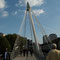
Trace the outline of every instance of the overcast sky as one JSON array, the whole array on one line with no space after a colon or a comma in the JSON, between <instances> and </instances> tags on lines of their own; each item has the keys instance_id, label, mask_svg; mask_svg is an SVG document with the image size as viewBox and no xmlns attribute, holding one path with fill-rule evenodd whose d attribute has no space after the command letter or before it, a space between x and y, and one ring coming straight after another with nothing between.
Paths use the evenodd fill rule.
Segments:
<instances>
[{"instance_id":1,"label":"overcast sky","mask_svg":"<svg viewBox=\"0 0 60 60\"><path fill-rule=\"evenodd\" d=\"M48 35L52 33L54 33L58 35L56 36L60 36L60 0L0 0L0 32L1 32L5 34L9 34L9 33L13 34L11 33L18 33L19 31L20 26L23 19L25 8L26 10L26 5L27 1L28 1L31 7L38 19L42 25L44 29ZM38 29L35 29L37 30L37 34L38 32L39 34Z\"/></svg>"}]
</instances>

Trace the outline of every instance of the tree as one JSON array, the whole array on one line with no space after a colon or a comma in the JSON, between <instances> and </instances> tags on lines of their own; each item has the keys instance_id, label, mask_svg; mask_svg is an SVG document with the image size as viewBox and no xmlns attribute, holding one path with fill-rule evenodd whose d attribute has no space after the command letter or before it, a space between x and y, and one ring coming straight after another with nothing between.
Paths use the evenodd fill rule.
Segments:
<instances>
[{"instance_id":1,"label":"tree","mask_svg":"<svg viewBox=\"0 0 60 60\"><path fill-rule=\"evenodd\" d=\"M9 42L5 37L1 36L0 37L0 47L2 52L4 52L7 47L8 49L9 51L11 47L10 46Z\"/></svg>"},{"instance_id":2,"label":"tree","mask_svg":"<svg viewBox=\"0 0 60 60\"><path fill-rule=\"evenodd\" d=\"M11 51L13 48L14 44L17 37L17 35L15 34L9 34L5 36L9 42L11 46Z\"/></svg>"}]
</instances>

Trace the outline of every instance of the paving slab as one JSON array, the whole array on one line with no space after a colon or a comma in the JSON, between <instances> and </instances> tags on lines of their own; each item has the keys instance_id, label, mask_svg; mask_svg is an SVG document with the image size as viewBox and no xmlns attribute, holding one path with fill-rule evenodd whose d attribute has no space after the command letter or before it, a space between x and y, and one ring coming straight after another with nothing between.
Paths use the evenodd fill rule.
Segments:
<instances>
[{"instance_id":1,"label":"paving slab","mask_svg":"<svg viewBox=\"0 0 60 60\"><path fill-rule=\"evenodd\" d=\"M19 56L21 55L18 56L12 60L36 60L35 56L34 55L32 56Z\"/></svg>"}]
</instances>

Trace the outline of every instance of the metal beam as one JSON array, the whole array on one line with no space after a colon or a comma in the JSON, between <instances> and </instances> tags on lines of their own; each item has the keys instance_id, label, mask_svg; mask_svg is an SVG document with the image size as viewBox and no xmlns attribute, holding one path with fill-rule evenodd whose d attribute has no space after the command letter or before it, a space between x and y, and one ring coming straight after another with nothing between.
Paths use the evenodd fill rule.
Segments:
<instances>
[{"instance_id":1,"label":"metal beam","mask_svg":"<svg viewBox=\"0 0 60 60\"><path fill-rule=\"evenodd\" d=\"M39 46L38 45L36 33L34 24L33 19L31 13L31 9L29 9L29 14L32 26L34 36L36 47L36 48L39 52Z\"/></svg>"},{"instance_id":2,"label":"metal beam","mask_svg":"<svg viewBox=\"0 0 60 60\"><path fill-rule=\"evenodd\" d=\"M27 1L27 11L29 11L30 7L29 3Z\"/></svg>"}]
</instances>

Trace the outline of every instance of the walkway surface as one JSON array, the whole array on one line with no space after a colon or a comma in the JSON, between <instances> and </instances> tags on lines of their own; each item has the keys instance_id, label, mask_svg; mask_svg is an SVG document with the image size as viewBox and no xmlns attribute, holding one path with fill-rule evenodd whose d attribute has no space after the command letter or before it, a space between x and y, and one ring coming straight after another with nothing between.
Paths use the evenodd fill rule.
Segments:
<instances>
[{"instance_id":1,"label":"walkway surface","mask_svg":"<svg viewBox=\"0 0 60 60\"><path fill-rule=\"evenodd\" d=\"M15 58L13 59L16 60L36 60L35 56L34 55L32 56L25 57L27 56L23 57L25 56L18 56Z\"/></svg>"}]
</instances>

